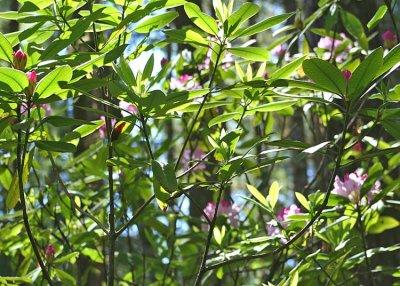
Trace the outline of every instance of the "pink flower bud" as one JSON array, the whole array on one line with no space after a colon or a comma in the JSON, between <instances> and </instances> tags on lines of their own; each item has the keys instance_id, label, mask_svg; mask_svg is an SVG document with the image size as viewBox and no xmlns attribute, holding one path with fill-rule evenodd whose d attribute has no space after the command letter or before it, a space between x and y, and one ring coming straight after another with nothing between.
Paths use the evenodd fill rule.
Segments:
<instances>
[{"instance_id":1,"label":"pink flower bud","mask_svg":"<svg viewBox=\"0 0 400 286\"><path fill-rule=\"evenodd\" d=\"M382 35L382 39L384 42L384 47L388 49L389 49L395 46L397 42L397 38L395 33L392 30L388 29Z\"/></svg>"},{"instance_id":2,"label":"pink flower bud","mask_svg":"<svg viewBox=\"0 0 400 286\"><path fill-rule=\"evenodd\" d=\"M342 74L346 81L349 81L352 75L351 71L347 70L343 70L342 73Z\"/></svg>"},{"instance_id":3,"label":"pink flower bud","mask_svg":"<svg viewBox=\"0 0 400 286\"><path fill-rule=\"evenodd\" d=\"M13 65L15 69L22 70L26 67L27 59L27 55L20 49L13 53Z\"/></svg>"},{"instance_id":4,"label":"pink flower bud","mask_svg":"<svg viewBox=\"0 0 400 286\"><path fill-rule=\"evenodd\" d=\"M29 83L35 84L37 81L37 74L35 70L33 70L28 72L27 73L27 77L29 81Z\"/></svg>"},{"instance_id":5,"label":"pink flower bud","mask_svg":"<svg viewBox=\"0 0 400 286\"><path fill-rule=\"evenodd\" d=\"M168 64L169 60L168 62L168 59L164 58L162 58L161 62L161 66L166 66L164 65Z\"/></svg>"},{"instance_id":6,"label":"pink flower bud","mask_svg":"<svg viewBox=\"0 0 400 286\"><path fill-rule=\"evenodd\" d=\"M26 73L29 83L29 85L26 91L27 96L32 96L34 92L37 80L37 74L35 70L33 70Z\"/></svg>"},{"instance_id":7,"label":"pink flower bud","mask_svg":"<svg viewBox=\"0 0 400 286\"><path fill-rule=\"evenodd\" d=\"M50 244L46 246L45 251L45 255L47 260L51 261L54 257L56 251L54 245Z\"/></svg>"},{"instance_id":8,"label":"pink flower bud","mask_svg":"<svg viewBox=\"0 0 400 286\"><path fill-rule=\"evenodd\" d=\"M357 152L361 152L363 148L362 144L361 142L357 142L353 147L353 150Z\"/></svg>"}]
</instances>

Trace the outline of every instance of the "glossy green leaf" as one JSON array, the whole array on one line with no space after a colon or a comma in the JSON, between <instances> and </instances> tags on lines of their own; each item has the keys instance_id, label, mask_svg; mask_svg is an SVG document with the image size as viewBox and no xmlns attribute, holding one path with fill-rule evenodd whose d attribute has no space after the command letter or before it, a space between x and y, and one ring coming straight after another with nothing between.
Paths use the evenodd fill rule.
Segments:
<instances>
[{"instance_id":1,"label":"glossy green leaf","mask_svg":"<svg viewBox=\"0 0 400 286\"><path fill-rule=\"evenodd\" d=\"M203 46L208 47L208 43L206 39L203 36L196 32L191 29L181 29L177 30L167 30L163 32L167 35L169 41L174 42L180 43L184 43Z\"/></svg>"},{"instance_id":2,"label":"glossy green leaf","mask_svg":"<svg viewBox=\"0 0 400 286\"><path fill-rule=\"evenodd\" d=\"M311 59L303 61L303 69L306 75L311 79L317 84L323 88L339 95L345 95L346 91L346 83L344 78L340 70L330 63L326 61L320 59L314 58L316 59Z\"/></svg>"},{"instance_id":3,"label":"glossy green leaf","mask_svg":"<svg viewBox=\"0 0 400 286\"><path fill-rule=\"evenodd\" d=\"M234 55L248 60L254 61L258 61L262 62L266 61L269 57L269 53L266 48L256 47L237 47L233 48L229 48L228 51Z\"/></svg>"},{"instance_id":4,"label":"glossy green leaf","mask_svg":"<svg viewBox=\"0 0 400 286\"><path fill-rule=\"evenodd\" d=\"M387 11L387 7L384 3L383 5L381 5L375 13L373 17L371 19L367 24L368 29L370 30L374 28L384 17Z\"/></svg>"},{"instance_id":5,"label":"glossy green leaf","mask_svg":"<svg viewBox=\"0 0 400 286\"><path fill-rule=\"evenodd\" d=\"M259 12L260 8L258 5L251 3L247 2L240 6L240 8L227 18L228 24L228 35L232 34L235 31L246 21L253 16Z\"/></svg>"},{"instance_id":6,"label":"glossy green leaf","mask_svg":"<svg viewBox=\"0 0 400 286\"><path fill-rule=\"evenodd\" d=\"M351 99L358 98L365 89L371 82L375 77L376 74L379 70L382 65L383 49L379 48L372 52L369 56L364 59L354 72L351 77L348 88L348 94Z\"/></svg>"},{"instance_id":7,"label":"glossy green leaf","mask_svg":"<svg viewBox=\"0 0 400 286\"><path fill-rule=\"evenodd\" d=\"M370 227L368 232L372 234L379 234L387 230L395 228L399 226L400 224L400 222L394 218L389 216L380 216L378 220L378 222L371 226Z\"/></svg>"},{"instance_id":8,"label":"glossy green leaf","mask_svg":"<svg viewBox=\"0 0 400 286\"><path fill-rule=\"evenodd\" d=\"M261 105L258 106L249 110L249 111L266 112L272 112L279 111L283 109L287 108L295 104L296 104L297 100L285 100L281 101L277 101Z\"/></svg>"},{"instance_id":9,"label":"glossy green leaf","mask_svg":"<svg viewBox=\"0 0 400 286\"><path fill-rule=\"evenodd\" d=\"M0 31L0 60L4 60L10 63L14 62L13 61L13 51L12 47L10 43L4 36Z\"/></svg>"},{"instance_id":10,"label":"glossy green leaf","mask_svg":"<svg viewBox=\"0 0 400 286\"><path fill-rule=\"evenodd\" d=\"M235 38L246 36L251 36L267 30L281 23L289 18L295 14L293 13L286 13L288 14L283 14L271 17L264 20L260 22L250 26L249 27L240 29L231 36Z\"/></svg>"},{"instance_id":11,"label":"glossy green leaf","mask_svg":"<svg viewBox=\"0 0 400 286\"><path fill-rule=\"evenodd\" d=\"M189 2L184 5L184 9L187 15L192 22L201 29L209 34L218 35L218 27L216 21L210 16L202 12L200 8L195 4Z\"/></svg>"},{"instance_id":12,"label":"glossy green leaf","mask_svg":"<svg viewBox=\"0 0 400 286\"><path fill-rule=\"evenodd\" d=\"M174 11L170 11L161 14L150 17L138 23L134 30L138 33L145 34L149 33L151 31L158 30L164 27L170 23L175 19L178 17L178 13Z\"/></svg>"},{"instance_id":13,"label":"glossy green leaf","mask_svg":"<svg viewBox=\"0 0 400 286\"><path fill-rule=\"evenodd\" d=\"M297 59L296 59L280 68L276 70L271 74L269 78L272 80L273 79L286 79L290 77L294 72L300 68L306 57L307 56L304 56Z\"/></svg>"},{"instance_id":14,"label":"glossy green leaf","mask_svg":"<svg viewBox=\"0 0 400 286\"><path fill-rule=\"evenodd\" d=\"M0 67L0 90L3 90L11 92L15 92L15 93L24 91L27 86L28 88L29 82L25 73L21 71L6 67Z\"/></svg>"},{"instance_id":15,"label":"glossy green leaf","mask_svg":"<svg viewBox=\"0 0 400 286\"><path fill-rule=\"evenodd\" d=\"M66 65L59 67L52 71L43 78L37 85L35 91L35 99L43 99L48 97L59 92L62 88L61 89L60 83L67 83L71 80L72 76L72 70L70 66Z\"/></svg>"},{"instance_id":16,"label":"glossy green leaf","mask_svg":"<svg viewBox=\"0 0 400 286\"><path fill-rule=\"evenodd\" d=\"M72 153L76 151L76 146L70 143L63 142L59 141L35 141L35 145L40 149L53 152L70 153Z\"/></svg>"},{"instance_id":17,"label":"glossy green leaf","mask_svg":"<svg viewBox=\"0 0 400 286\"><path fill-rule=\"evenodd\" d=\"M379 70L374 77L378 77L382 75L392 69L400 66L400 43L393 48L384 56L382 65Z\"/></svg>"},{"instance_id":18,"label":"glossy green leaf","mask_svg":"<svg viewBox=\"0 0 400 286\"><path fill-rule=\"evenodd\" d=\"M341 17L343 24L346 29L351 35L357 39L360 45L364 50L368 50L368 41L364 31L363 25L357 17L351 13L343 10L341 10Z\"/></svg>"},{"instance_id":19,"label":"glossy green leaf","mask_svg":"<svg viewBox=\"0 0 400 286\"><path fill-rule=\"evenodd\" d=\"M213 118L209 121L208 126L211 127L218 124L229 121L230 120L238 116L240 116L240 113L238 112L235 112L231 113L224 113L217 116Z\"/></svg>"}]
</instances>

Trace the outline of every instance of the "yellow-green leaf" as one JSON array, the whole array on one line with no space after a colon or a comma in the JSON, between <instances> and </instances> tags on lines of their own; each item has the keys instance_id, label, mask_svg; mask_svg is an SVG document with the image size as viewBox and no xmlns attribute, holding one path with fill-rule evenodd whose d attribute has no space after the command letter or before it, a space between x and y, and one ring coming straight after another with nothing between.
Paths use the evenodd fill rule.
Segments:
<instances>
[{"instance_id":1,"label":"yellow-green leaf","mask_svg":"<svg viewBox=\"0 0 400 286\"><path fill-rule=\"evenodd\" d=\"M247 187L249 191L261 204L266 206L267 204L267 200L254 186L247 184Z\"/></svg>"},{"instance_id":2,"label":"yellow-green leaf","mask_svg":"<svg viewBox=\"0 0 400 286\"><path fill-rule=\"evenodd\" d=\"M274 208L278 200L279 195L280 187L279 183L276 181L274 181L271 186L269 190L269 193L267 199L272 209Z\"/></svg>"}]
</instances>

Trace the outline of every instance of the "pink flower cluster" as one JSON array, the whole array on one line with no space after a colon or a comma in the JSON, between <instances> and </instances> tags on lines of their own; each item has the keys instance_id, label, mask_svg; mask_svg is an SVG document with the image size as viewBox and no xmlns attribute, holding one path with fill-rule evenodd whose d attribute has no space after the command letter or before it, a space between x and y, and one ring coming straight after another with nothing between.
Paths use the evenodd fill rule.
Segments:
<instances>
[{"instance_id":1,"label":"pink flower cluster","mask_svg":"<svg viewBox=\"0 0 400 286\"><path fill-rule=\"evenodd\" d=\"M331 55L331 51L333 47L333 53L335 54L337 63L338 62L344 62L348 56L348 52L351 48L351 44L347 45L342 52L338 53L336 53L336 51L347 39L344 33L339 34L341 35L342 40L338 39L335 39L328 36L320 38L319 42L318 43L318 47L326 51L323 56L324 59L329 59Z\"/></svg>"},{"instance_id":2,"label":"pink flower cluster","mask_svg":"<svg viewBox=\"0 0 400 286\"><path fill-rule=\"evenodd\" d=\"M219 205L217 213L217 216L225 216L228 218L228 222L231 226L236 227L238 226L239 222L239 216L240 208L237 204L233 203L233 204L228 200L222 200ZM216 204L213 202L208 202L206 206L203 211L210 221L213 219L216 207ZM207 226L205 230L209 228Z\"/></svg>"},{"instance_id":3,"label":"pink flower cluster","mask_svg":"<svg viewBox=\"0 0 400 286\"><path fill-rule=\"evenodd\" d=\"M119 107L121 108L121 115L124 117L135 115L138 113L138 110L137 106L131 103L126 102L121 100L119 103Z\"/></svg>"},{"instance_id":4,"label":"pink flower cluster","mask_svg":"<svg viewBox=\"0 0 400 286\"><path fill-rule=\"evenodd\" d=\"M347 174L346 173L342 181L337 175L334 183L334 188L332 192L333 193L343 197L348 198L351 202L356 203L361 202L361 189L368 177L368 175L363 173L363 169L358 169L352 173ZM367 193L367 199L370 204L373 199L380 191L381 184L380 181L376 181L371 189Z\"/></svg>"},{"instance_id":5,"label":"pink flower cluster","mask_svg":"<svg viewBox=\"0 0 400 286\"><path fill-rule=\"evenodd\" d=\"M281 228L287 228L289 224L289 220L291 215L300 214L301 212L300 208L297 205L293 204L288 207L283 208L278 212L276 216L276 220L271 220L271 221L267 223L267 229L268 235L273 236L281 236L283 242L286 241L283 236L282 238Z\"/></svg>"},{"instance_id":6,"label":"pink flower cluster","mask_svg":"<svg viewBox=\"0 0 400 286\"><path fill-rule=\"evenodd\" d=\"M199 83L197 82L196 81L193 76L190 75L185 73L186 74L183 74L178 77L172 77L170 81L170 86L171 90L181 90L185 89L188 90L192 90L196 89L200 87Z\"/></svg>"}]
</instances>

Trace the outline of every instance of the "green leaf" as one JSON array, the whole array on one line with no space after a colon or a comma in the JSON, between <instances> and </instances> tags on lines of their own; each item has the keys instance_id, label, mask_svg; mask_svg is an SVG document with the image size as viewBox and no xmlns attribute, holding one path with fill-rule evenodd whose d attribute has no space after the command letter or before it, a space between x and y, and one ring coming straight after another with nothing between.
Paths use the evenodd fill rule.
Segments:
<instances>
[{"instance_id":1,"label":"green leaf","mask_svg":"<svg viewBox=\"0 0 400 286\"><path fill-rule=\"evenodd\" d=\"M14 62L13 61L13 50L11 45L8 40L4 37L4 36L0 31L0 60L4 60L10 63Z\"/></svg>"},{"instance_id":2,"label":"green leaf","mask_svg":"<svg viewBox=\"0 0 400 286\"><path fill-rule=\"evenodd\" d=\"M306 57L307 56L303 56L289 63L273 72L270 76L270 79L284 79L288 78L298 69L299 69Z\"/></svg>"},{"instance_id":3,"label":"green leaf","mask_svg":"<svg viewBox=\"0 0 400 286\"><path fill-rule=\"evenodd\" d=\"M56 127L61 127L78 125L87 124L94 124L89 121L82 120L78 119L61 116L48 116L50 117L46 117L43 121L43 123L48 123Z\"/></svg>"},{"instance_id":4,"label":"green leaf","mask_svg":"<svg viewBox=\"0 0 400 286\"><path fill-rule=\"evenodd\" d=\"M104 258L102 254L98 250L90 248L85 248L80 252L84 255L88 257L94 262L98 263L102 263L104 262Z\"/></svg>"},{"instance_id":5,"label":"green leaf","mask_svg":"<svg viewBox=\"0 0 400 286\"><path fill-rule=\"evenodd\" d=\"M147 79L151 77L153 71L154 63L154 54L152 54L149 58L143 70L143 74L142 77L143 79Z\"/></svg>"},{"instance_id":6,"label":"green leaf","mask_svg":"<svg viewBox=\"0 0 400 286\"><path fill-rule=\"evenodd\" d=\"M138 33L142 34L146 34L150 32L151 31L158 30L162 28L170 23L176 18L179 16L178 12L174 11L169 11L158 15L152 16L138 23L134 30Z\"/></svg>"},{"instance_id":7,"label":"green leaf","mask_svg":"<svg viewBox=\"0 0 400 286\"><path fill-rule=\"evenodd\" d=\"M61 257L59 257L53 261L54 264L58 264L68 262L74 264L76 260L79 255L79 253L80 252L76 251L65 255Z\"/></svg>"},{"instance_id":8,"label":"green leaf","mask_svg":"<svg viewBox=\"0 0 400 286\"><path fill-rule=\"evenodd\" d=\"M289 107L295 104L296 104L297 100L284 100L282 101L278 101L265 104L261 105L249 110L249 111L266 112L272 112L281 110Z\"/></svg>"},{"instance_id":9,"label":"green leaf","mask_svg":"<svg viewBox=\"0 0 400 286\"><path fill-rule=\"evenodd\" d=\"M240 6L240 8L228 17L227 22L228 20L228 36L238 29L241 25L243 23L253 16L259 12L260 8L258 5L251 3L247 2Z\"/></svg>"},{"instance_id":10,"label":"green leaf","mask_svg":"<svg viewBox=\"0 0 400 286\"><path fill-rule=\"evenodd\" d=\"M213 118L209 121L208 126L211 127L220 123L222 123L230 120L240 115L240 113L238 112L235 112L231 113L224 113Z\"/></svg>"},{"instance_id":11,"label":"green leaf","mask_svg":"<svg viewBox=\"0 0 400 286\"><path fill-rule=\"evenodd\" d=\"M280 187L279 183L276 181L274 181L270 187L269 192L267 198L267 200L271 208L274 209L275 206L278 200L279 195Z\"/></svg>"},{"instance_id":12,"label":"green leaf","mask_svg":"<svg viewBox=\"0 0 400 286\"><path fill-rule=\"evenodd\" d=\"M372 234L379 234L387 230L395 228L399 226L400 224L400 222L394 218L389 216L380 216L377 222L371 226L370 227L368 232Z\"/></svg>"},{"instance_id":13,"label":"green leaf","mask_svg":"<svg viewBox=\"0 0 400 286\"><path fill-rule=\"evenodd\" d=\"M315 83L328 90L339 95L344 95L346 90L346 83L344 78L340 70L330 63L326 61L320 59L314 58L316 59L311 59L303 61L303 69L306 75L315 82Z\"/></svg>"},{"instance_id":14,"label":"green leaf","mask_svg":"<svg viewBox=\"0 0 400 286\"><path fill-rule=\"evenodd\" d=\"M79 134L79 137L82 138L87 136L91 134L105 124L106 123L102 120L97 120L93 121L89 124L85 124L78 127L74 129L72 133L76 133Z\"/></svg>"},{"instance_id":15,"label":"green leaf","mask_svg":"<svg viewBox=\"0 0 400 286\"><path fill-rule=\"evenodd\" d=\"M230 48L227 50L236 56L249 60L254 61L258 61L262 62L266 61L269 57L269 53L266 48L256 47L238 47L234 48Z\"/></svg>"},{"instance_id":16,"label":"green leaf","mask_svg":"<svg viewBox=\"0 0 400 286\"><path fill-rule=\"evenodd\" d=\"M198 6L196 4L192 3L187 3L184 5L184 9L187 15L192 22L201 29L209 34L218 35L218 27L216 21L210 16L202 12Z\"/></svg>"},{"instance_id":17,"label":"green leaf","mask_svg":"<svg viewBox=\"0 0 400 286\"><path fill-rule=\"evenodd\" d=\"M288 14L284 14L271 17L264 20L256 24L249 26L250 27L240 29L231 36L235 38L246 36L251 36L259 33L269 29L274 26L279 24L286 20L295 14L296 13L286 13Z\"/></svg>"},{"instance_id":18,"label":"green leaf","mask_svg":"<svg viewBox=\"0 0 400 286\"><path fill-rule=\"evenodd\" d=\"M154 179L153 182L153 188L157 203L159 206L161 210L165 212L167 210L168 204L166 203L170 196L170 195L160 184L158 180Z\"/></svg>"},{"instance_id":19,"label":"green leaf","mask_svg":"<svg viewBox=\"0 0 400 286\"><path fill-rule=\"evenodd\" d=\"M158 181L160 185L163 189L169 193L171 193L178 190L178 186L176 178L173 164L161 165L158 161L154 160L152 162L152 168L154 179L154 180Z\"/></svg>"},{"instance_id":20,"label":"green leaf","mask_svg":"<svg viewBox=\"0 0 400 286\"><path fill-rule=\"evenodd\" d=\"M24 91L24 90L29 84L26 74L21 71L6 67L0 67L0 89L11 92L15 92L16 93Z\"/></svg>"},{"instance_id":21,"label":"green leaf","mask_svg":"<svg viewBox=\"0 0 400 286\"><path fill-rule=\"evenodd\" d=\"M377 73L375 77L378 77L387 72L393 68L398 67L400 66L400 43L393 48L389 51L383 59L383 62L381 67Z\"/></svg>"},{"instance_id":22,"label":"green leaf","mask_svg":"<svg viewBox=\"0 0 400 286\"><path fill-rule=\"evenodd\" d=\"M343 23L343 24L346 29L353 37L357 39L360 45L364 50L368 50L368 41L364 31L363 25L357 17L349 12L342 10L341 11L341 16Z\"/></svg>"},{"instance_id":23,"label":"green leaf","mask_svg":"<svg viewBox=\"0 0 400 286\"><path fill-rule=\"evenodd\" d=\"M88 16L84 17L77 21L75 25L70 28L70 31L65 32L63 35L64 38L59 38L48 45L44 52L41 53L41 60L47 60L52 59L61 51L78 40L85 32L89 27L92 22L104 16L102 12L103 9L99 9Z\"/></svg>"},{"instance_id":24,"label":"green leaf","mask_svg":"<svg viewBox=\"0 0 400 286\"><path fill-rule=\"evenodd\" d=\"M14 208L17 203L20 199L19 184L18 172L15 172L15 173L12 180L11 185L8 191L6 201L6 205L7 209L11 209ZM25 156L25 161L22 172L22 182L23 186L28 180L29 176L30 165L31 167L33 156L33 151L31 151L28 156Z\"/></svg>"},{"instance_id":25,"label":"green leaf","mask_svg":"<svg viewBox=\"0 0 400 286\"><path fill-rule=\"evenodd\" d=\"M351 99L358 98L365 89L371 82L375 77L376 74L382 65L383 49L380 47L372 52L357 68L351 76L348 88L348 94Z\"/></svg>"},{"instance_id":26,"label":"green leaf","mask_svg":"<svg viewBox=\"0 0 400 286\"><path fill-rule=\"evenodd\" d=\"M295 195L297 199L300 203L305 209L310 210L310 205L308 201L304 195L298 192L295 192Z\"/></svg>"},{"instance_id":27,"label":"green leaf","mask_svg":"<svg viewBox=\"0 0 400 286\"><path fill-rule=\"evenodd\" d=\"M373 29L383 18L385 15L387 11L387 6L383 4L384 5L381 5L375 13L374 15L368 23L367 26L369 30Z\"/></svg>"},{"instance_id":28,"label":"green leaf","mask_svg":"<svg viewBox=\"0 0 400 286\"><path fill-rule=\"evenodd\" d=\"M55 272L57 276L62 282L65 285L76 285L76 281L74 277L70 274L60 269L54 269Z\"/></svg>"},{"instance_id":29,"label":"green leaf","mask_svg":"<svg viewBox=\"0 0 400 286\"><path fill-rule=\"evenodd\" d=\"M40 149L53 152L70 153L72 153L76 151L76 148L74 144L58 141L35 141L35 145Z\"/></svg>"},{"instance_id":30,"label":"green leaf","mask_svg":"<svg viewBox=\"0 0 400 286\"><path fill-rule=\"evenodd\" d=\"M124 57L120 57L118 65L114 65L114 69L118 75L121 79L126 85L131 87L136 85L136 79L132 71L132 70Z\"/></svg>"},{"instance_id":31,"label":"green leaf","mask_svg":"<svg viewBox=\"0 0 400 286\"><path fill-rule=\"evenodd\" d=\"M246 185L249 191L262 205L267 206L267 200L254 186L247 184Z\"/></svg>"},{"instance_id":32,"label":"green leaf","mask_svg":"<svg viewBox=\"0 0 400 286\"><path fill-rule=\"evenodd\" d=\"M63 82L67 83L71 80L72 76L72 70L70 66L66 65L58 67L52 71L48 74L40 81L36 87L35 91L35 95L36 99L43 99L57 93L62 90L60 83Z\"/></svg>"},{"instance_id":33,"label":"green leaf","mask_svg":"<svg viewBox=\"0 0 400 286\"><path fill-rule=\"evenodd\" d=\"M168 30L164 31L168 38L171 42L184 43L199 45L203 46L208 47L208 42L200 34L196 32L191 29L181 29L179 30Z\"/></svg>"}]
</instances>

